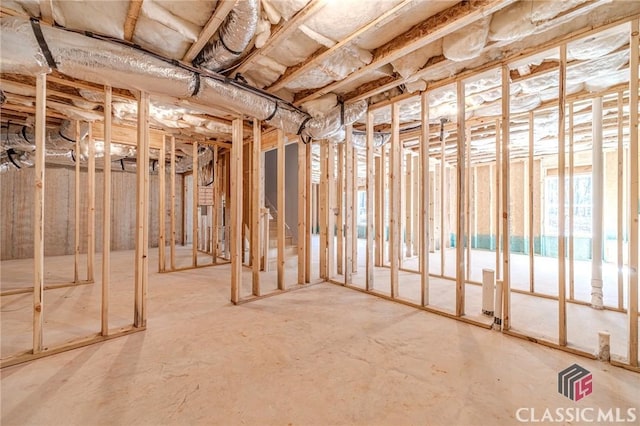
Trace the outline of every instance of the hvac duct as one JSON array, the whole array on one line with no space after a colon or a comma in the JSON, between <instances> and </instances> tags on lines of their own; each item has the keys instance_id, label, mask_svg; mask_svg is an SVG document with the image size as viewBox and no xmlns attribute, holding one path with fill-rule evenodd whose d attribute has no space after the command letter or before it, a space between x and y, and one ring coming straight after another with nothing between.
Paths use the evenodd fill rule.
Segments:
<instances>
[{"instance_id":1,"label":"hvac duct","mask_svg":"<svg viewBox=\"0 0 640 426\"><path fill-rule=\"evenodd\" d=\"M312 118L289 103L274 97L242 83L211 73L202 74L192 69L172 63L168 60L121 43L93 37L59 28L43 26L18 17L1 17L0 22L0 42L2 46L0 66L2 72L34 75L50 72L50 65L33 32L41 31L52 63L58 71L71 77L99 84L107 84L117 87L145 91L152 94L183 98L192 98L195 103L202 105L222 105L238 113L257 118L290 133L296 133L305 138L320 139L336 133L345 124L350 124L362 116L367 108L366 100L345 106L342 112L339 106L322 118Z\"/></svg>"},{"instance_id":2,"label":"hvac duct","mask_svg":"<svg viewBox=\"0 0 640 426\"><path fill-rule=\"evenodd\" d=\"M219 30L219 35L218 39L209 41L193 62L194 66L199 66L215 72L223 71L231 66L243 53L251 41L256 31L259 15L259 0L243 0L236 3L235 7L229 14Z\"/></svg>"}]
</instances>

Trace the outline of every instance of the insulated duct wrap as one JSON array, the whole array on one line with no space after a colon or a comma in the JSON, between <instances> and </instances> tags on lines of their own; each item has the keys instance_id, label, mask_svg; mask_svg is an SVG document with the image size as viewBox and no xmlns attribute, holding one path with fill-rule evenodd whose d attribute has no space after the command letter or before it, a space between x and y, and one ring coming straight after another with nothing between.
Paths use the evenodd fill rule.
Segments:
<instances>
[{"instance_id":1,"label":"insulated duct wrap","mask_svg":"<svg viewBox=\"0 0 640 426\"><path fill-rule=\"evenodd\" d=\"M321 118L313 119L287 102L261 93L252 88L237 82L229 81L221 76L205 76L123 44L93 38L77 33L58 28L42 26L42 33L59 72L74 78L100 84L108 84L116 87L143 91L153 94L185 99L192 98L201 105L224 105L227 109L263 120L290 133L297 133L306 138L321 139L332 135L344 125L353 123L365 113L368 105L363 101L346 106L343 113L339 106ZM1 17L0 22L0 43L3 47L0 53L0 68L1 72L34 75L49 72L50 68L36 39L29 21L19 17Z\"/></svg>"},{"instance_id":2,"label":"insulated duct wrap","mask_svg":"<svg viewBox=\"0 0 640 426\"><path fill-rule=\"evenodd\" d=\"M35 151L35 131L33 128L21 125L11 124L3 125L0 137L0 152L4 153L10 149L21 151L30 152ZM71 149L75 149L75 125L70 121L65 121L59 128L47 130L46 137L46 150L52 152L67 152ZM88 133L88 123L82 123L81 128L81 139L84 139Z\"/></svg>"},{"instance_id":3,"label":"insulated duct wrap","mask_svg":"<svg viewBox=\"0 0 640 426\"><path fill-rule=\"evenodd\" d=\"M221 71L232 65L238 59L248 46L256 31L259 15L259 0L242 0L237 2L235 7L229 14L219 31L219 39L214 41L210 41L194 60L194 64L213 71Z\"/></svg>"}]
</instances>

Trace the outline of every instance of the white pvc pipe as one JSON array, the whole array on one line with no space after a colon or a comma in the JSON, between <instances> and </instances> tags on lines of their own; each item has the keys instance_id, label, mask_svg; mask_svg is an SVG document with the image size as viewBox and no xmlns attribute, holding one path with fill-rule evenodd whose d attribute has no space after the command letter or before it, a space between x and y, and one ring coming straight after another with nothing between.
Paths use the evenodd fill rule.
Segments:
<instances>
[{"instance_id":1,"label":"white pvc pipe","mask_svg":"<svg viewBox=\"0 0 640 426\"><path fill-rule=\"evenodd\" d=\"M495 271L491 269L482 269L482 315L493 316L494 314L494 303L495 275Z\"/></svg>"},{"instance_id":2,"label":"white pvc pipe","mask_svg":"<svg viewBox=\"0 0 640 426\"><path fill-rule=\"evenodd\" d=\"M497 280L495 288L495 303L494 320L493 329L501 332L502 324L502 320L503 290L503 280Z\"/></svg>"}]
</instances>

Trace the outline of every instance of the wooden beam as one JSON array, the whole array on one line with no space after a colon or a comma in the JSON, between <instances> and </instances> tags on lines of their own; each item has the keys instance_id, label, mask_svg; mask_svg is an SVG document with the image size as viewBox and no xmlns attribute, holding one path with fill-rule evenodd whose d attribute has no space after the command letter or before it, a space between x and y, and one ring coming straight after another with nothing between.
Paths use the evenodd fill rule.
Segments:
<instances>
[{"instance_id":1,"label":"wooden beam","mask_svg":"<svg viewBox=\"0 0 640 426\"><path fill-rule=\"evenodd\" d=\"M213 196L212 229L212 261L215 265L218 261L219 252L218 248L219 236L220 209L221 201L220 192L221 172L220 150L218 146L212 147L213 153L213 165L214 169Z\"/></svg>"},{"instance_id":2,"label":"wooden beam","mask_svg":"<svg viewBox=\"0 0 640 426\"><path fill-rule=\"evenodd\" d=\"M327 274L328 279L331 279L335 273L335 240L336 218L335 210L336 200L335 167L336 169L336 147L334 142L328 142L327 159L327 230Z\"/></svg>"},{"instance_id":3,"label":"wooden beam","mask_svg":"<svg viewBox=\"0 0 640 426\"><path fill-rule=\"evenodd\" d=\"M558 314L559 340L558 344L562 347L567 345L566 285L565 234L565 217L564 213L565 197L565 120L566 94L566 44L560 45L560 57L558 107L558 214L558 288L559 305Z\"/></svg>"},{"instance_id":4,"label":"wooden beam","mask_svg":"<svg viewBox=\"0 0 640 426\"><path fill-rule=\"evenodd\" d=\"M158 268L160 272L164 272L166 263L166 194L166 148L166 136L163 138L161 147L159 153L159 196L158 215L159 235L158 240L159 264Z\"/></svg>"},{"instance_id":5,"label":"wooden beam","mask_svg":"<svg viewBox=\"0 0 640 426\"><path fill-rule=\"evenodd\" d=\"M465 312L465 254L464 250L466 213L465 210L466 187L465 189L466 159L467 150L466 143L465 108L465 87L463 81L457 81L457 151L456 174L456 211L457 215L456 238L456 303L455 310L456 316L463 316Z\"/></svg>"},{"instance_id":6,"label":"wooden beam","mask_svg":"<svg viewBox=\"0 0 640 426\"><path fill-rule=\"evenodd\" d=\"M328 219L327 190L328 180L328 141L324 140L320 142L320 181L318 191L318 210L319 234L319 273L321 279L329 280L327 265L327 253L328 231L327 221Z\"/></svg>"},{"instance_id":7,"label":"wooden beam","mask_svg":"<svg viewBox=\"0 0 640 426\"><path fill-rule=\"evenodd\" d=\"M33 235L34 240L33 299L33 354L37 354L43 351L44 300L44 224L45 202L45 178L46 124L46 91L47 79L46 74L39 74L36 78L36 103L35 136L36 147L35 156L34 203L34 212Z\"/></svg>"},{"instance_id":8,"label":"wooden beam","mask_svg":"<svg viewBox=\"0 0 640 426\"><path fill-rule=\"evenodd\" d=\"M171 270L176 270L175 257L176 225L175 209L176 197L176 167L175 144L175 136L170 136L171 149L170 156L170 174L171 178L170 187L170 231L171 235L170 248L170 262Z\"/></svg>"},{"instance_id":9,"label":"wooden beam","mask_svg":"<svg viewBox=\"0 0 640 426\"><path fill-rule=\"evenodd\" d=\"M375 163L375 224L374 226L375 234L374 238L375 242L375 252L374 254L375 266L383 266L383 256L384 244L383 240L384 232L383 227L384 229L384 214L382 200L384 182L383 177L382 155L384 151L384 146L380 148L381 155L375 157L374 161ZM373 134L373 114L370 110L367 115L368 125L367 123L368 129L367 131Z\"/></svg>"},{"instance_id":10,"label":"wooden beam","mask_svg":"<svg viewBox=\"0 0 640 426\"><path fill-rule=\"evenodd\" d=\"M277 283L279 291L285 289L285 249L286 230L285 201L285 175L286 171L285 134L281 129L278 129L277 166Z\"/></svg>"},{"instance_id":11,"label":"wooden beam","mask_svg":"<svg viewBox=\"0 0 640 426\"><path fill-rule=\"evenodd\" d=\"M495 119L495 159L496 163L495 170L495 252L496 258L495 271L496 281L501 279L502 264L501 259L501 237L502 215L502 162L501 119ZM502 106L504 109L504 102Z\"/></svg>"},{"instance_id":12,"label":"wooden beam","mask_svg":"<svg viewBox=\"0 0 640 426\"><path fill-rule=\"evenodd\" d=\"M352 161L353 163L353 191L354 191L352 207L352 226L351 230L352 234L352 273L354 274L358 272L358 230L357 197L359 186L359 179L358 175L359 165L359 156L354 147L353 149Z\"/></svg>"},{"instance_id":13,"label":"wooden beam","mask_svg":"<svg viewBox=\"0 0 640 426\"><path fill-rule=\"evenodd\" d=\"M50 25L54 25L53 10L53 0L40 0L39 3L41 18L44 22Z\"/></svg>"},{"instance_id":14,"label":"wooden beam","mask_svg":"<svg viewBox=\"0 0 640 426\"><path fill-rule=\"evenodd\" d=\"M207 43L215 34L228 15L235 6L238 0L226 0L224 1L219 1L214 12L208 21L202 29L195 42L190 47L182 59L183 61L188 63L192 62Z\"/></svg>"},{"instance_id":15,"label":"wooden beam","mask_svg":"<svg viewBox=\"0 0 640 426\"><path fill-rule=\"evenodd\" d=\"M430 136L429 131L429 105L427 92L421 93L421 110L422 132L419 151L420 167L419 166L420 178L420 185L421 189L419 198L420 206L418 249L419 259L419 269L421 277L421 306L427 306L429 302L429 264L430 220L431 184L430 180L429 143Z\"/></svg>"},{"instance_id":16,"label":"wooden beam","mask_svg":"<svg viewBox=\"0 0 640 426\"><path fill-rule=\"evenodd\" d=\"M111 137L112 107L112 90L110 86L105 86L104 115L104 133L103 180L103 203L102 226L102 285L101 312L101 335L106 337L109 333L109 302L110 284L111 224Z\"/></svg>"},{"instance_id":17,"label":"wooden beam","mask_svg":"<svg viewBox=\"0 0 640 426\"><path fill-rule=\"evenodd\" d=\"M534 219L535 203L534 191L535 187L534 176L534 123L534 113L531 111L528 118L529 124L529 141L528 182L529 211L528 212L529 238L529 270L530 292L533 293L535 288L535 263L534 226Z\"/></svg>"},{"instance_id":18,"label":"wooden beam","mask_svg":"<svg viewBox=\"0 0 640 426\"><path fill-rule=\"evenodd\" d=\"M312 0L294 15L291 19L280 24L273 30L271 35L264 45L259 49L254 49L241 63L234 72L235 75L245 72L254 66L258 58L267 56L273 49L280 45L280 42L292 36L304 22L328 4L325 0Z\"/></svg>"},{"instance_id":19,"label":"wooden beam","mask_svg":"<svg viewBox=\"0 0 640 426\"><path fill-rule=\"evenodd\" d=\"M199 209L198 205L199 185L199 173L198 150L198 141L194 140L192 144L192 211L192 267L197 267L198 263L198 238L199 234L198 225L198 219Z\"/></svg>"},{"instance_id":20,"label":"wooden beam","mask_svg":"<svg viewBox=\"0 0 640 426\"><path fill-rule=\"evenodd\" d=\"M231 151L230 172L230 235L231 279L231 302L237 304L240 300L240 291L242 283L242 230L243 224L242 220L243 164L243 122L242 118L237 118L232 122L233 139L233 143Z\"/></svg>"},{"instance_id":21,"label":"wooden beam","mask_svg":"<svg viewBox=\"0 0 640 426\"><path fill-rule=\"evenodd\" d=\"M372 71L392 62L449 34L465 27L479 19L505 7L516 0L471 0L461 2L430 17L394 39L375 49L373 53L373 59L369 64L364 66L352 73L347 78L332 83L322 88L308 92L303 92L295 98L296 105L319 97L336 90Z\"/></svg>"},{"instance_id":22,"label":"wooden beam","mask_svg":"<svg viewBox=\"0 0 640 426\"><path fill-rule=\"evenodd\" d=\"M136 26L142 6L143 0L130 0L126 18L124 25L123 31L124 35L124 40L128 41L132 41Z\"/></svg>"},{"instance_id":23,"label":"wooden beam","mask_svg":"<svg viewBox=\"0 0 640 426\"><path fill-rule=\"evenodd\" d=\"M345 198L345 144L337 144L337 195L336 206L335 206L337 214L336 234L337 246L337 275L343 275L343 265L346 255L344 248L345 236L345 212L346 206L344 202Z\"/></svg>"},{"instance_id":24,"label":"wooden beam","mask_svg":"<svg viewBox=\"0 0 640 426\"><path fill-rule=\"evenodd\" d=\"M569 180L568 187L569 191L568 198L569 223L568 248L569 272L569 300L575 300L574 277L575 276L574 269L574 198L574 104L571 102L569 106L568 129L569 127ZM592 189L595 189L595 182L592 182ZM591 196L595 198L593 192ZM595 208L592 210L592 214Z\"/></svg>"},{"instance_id":25,"label":"wooden beam","mask_svg":"<svg viewBox=\"0 0 640 426\"><path fill-rule=\"evenodd\" d=\"M148 275L148 243L146 238L148 219L148 199L149 165L148 161L149 141L148 135L149 113L149 94L141 91L138 103L138 129L137 136L138 140L136 168L136 179L137 183L136 198L136 234L135 263L134 319L133 325L138 328L146 326L146 295Z\"/></svg>"},{"instance_id":26,"label":"wooden beam","mask_svg":"<svg viewBox=\"0 0 640 426\"><path fill-rule=\"evenodd\" d=\"M623 241L624 221L623 214L625 203L624 189L625 167L624 155L625 151L624 145L623 122L623 92L618 92L617 103L617 125L618 129L617 140L617 202L616 213L617 223L616 242L617 260L616 264L617 268L618 308L624 310L624 256Z\"/></svg>"},{"instance_id":27,"label":"wooden beam","mask_svg":"<svg viewBox=\"0 0 640 426\"><path fill-rule=\"evenodd\" d=\"M353 245L358 243L353 238L352 225L353 227L354 201L354 189L355 185L353 161L354 151L352 137L352 125L345 126L345 179L345 203L344 207L345 213L345 225L344 229L345 237L345 245L344 280L344 284L351 284L353 271Z\"/></svg>"},{"instance_id":28,"label":"wooden beam","mask_svg":"<svg viewBox=\"0 0 640 426\"><path fill-rule=\"evenodd\" d=\"M412 153L404 151L404 164L405 164L403 177L404 181L403 189L404 197L404 231L405 249L403 259L413 257L413 203L414 205L412 186L412 181L414 172L413 169Z\"/></svg>"},{"instance_id":29,"label":"wooden beam","mask_svg":"<svg viewBox=\"0 0 640 426\"><path fill-rule=\"evenodd\" d=\"M640 212L640 198L638 132L638 84L639 76L638 72L639 62L638 54L640 42L640 36L639 19L634 19L631 24L630 41L630 81L629 85L630 95L630 146L629 155L630 159L629 210L629 272L628 305L627 311L629 335L628 360L630 366L638 368L638 265L639 260L638 245L638 239Z\"/></svg>"},{"instance_id":30,"label":"wooden beam","mask_svg":"<svg viewBox=\"0 0 640 426\"><path fill-rule=\"evenodd\" d=\"M253 118L253 133L251 166L252 178L252 183L251 212L252 218L251 241L250 247L251 251L252 279L252 294L255 296L260 296L260 281L261 233L261 225L262 207L260 203L260 194L263 190L261 184L261 159L262 155L261 150L261 132L260 120Z\"/></svg>"},{"instance_id":31,"label":"wooden beam","mask_svg":"<svg viewBox=\"0 0 640 426\"><path fill-rule=\"evenodd\" d=\"M509 67L504 64L501 71L502 87L502 96L501 147L501 156L502 176L501 180L502 200L501 204L502 230L502 242L503 262L502 266L503 282L503 306L502 329L509 330L510 326L510 298L511 294L510 271L510 231L509 227L510 219L510 180L509 176L510 172L510 153L509 149L510 137L510 94Z\"/></svg>"},{"instance_id":32,"label":"wooden beam","mask_svg":"<svg viewBox=\"0 0 640 426\"><path fill-rule=\"evenodd\" d=\"M95 211L96 180L95 151L95 142L90 125L88 138L87 185L87 194L88 200L87 209L87 280L94 281L95 251L96 238Z\"/></svg>"},{"instance_id":33,"label":"wooden beam","mask_svg":"<svg viewBox=\"0 0 640 426\"><path fill-rule=\"evenodd\" d=\"M295 66L287 68L285 72L279 79L266 89L268 91L272 93L277 91L284 87L290 82L307 72L313 67L322 63L339 50L359 37L373 29L379 28L385 22L398 15L401 10L410 5L414 4L413 0L403 0L402 2L385 11L374 20L367 23L342 39L330 48L321 48L303 62Z\"/></svg>"},{"instance_id":34,"label":"wooden beam","mask_svg":"<svg viewBox=\"0 0 640 426\"><path fill-rule=\"evenodd\" d=\"M76 120L75 123L76 136L75 141L75 171L74 176L75 180L74 191L74 226L75 230L74 235L74 283L79 283L80 243L81 236L80 223L80 215L81 205L80 201L81 193L81 179L80 164L81 125L80 121Z\"/></svg>"},{"instance_id":35,"label":"wooden beam","mask_svg":"<svg viewBox=\"0 0 640 426\"><path fill-rule=\"evenodd\" d=\"M310 283L311 281L310 277L311 265L311 254L312 246L311 241L312 215L311 211L312 207L312 182L311 175L312 173L311 142L305 144L305 163L307 171L305 175L305 189L307 198L306 200L305 221L307 225L305 228L305 275L305 283Z\"/></svg>"},{"instance_id":36,"label":"wooden beam","mask_svg":"<svg viewBox=\"0 0 640 426\"><path fill-rule=\"evenodd\" d=\"M392 128L390 152L390 189L389 194L390 200L390 216L389 220L390 228L390 297L397 298L399 294L399 284L400 248L401 235L400 228L400 218L398 215L401 209L401 201L400 197L401 189L400 185L401 155L401 145L399 129L400 119L400 106L397 102L392 105Z\"/></svg>"},{"instance_id":37,"label":"wooden beam","mask_svg":"<svg viewBox=\"0 0 640 426\"><path fill-rule=\"evenodd\" d=\"M445 183L446 177L445 144L445 140L442 136L442 132L441 130L440 155L441 155L440 162L440 262L441 264L440 275L445 276L446 252L447 242L445 241L447 237L445 227L445 213L448 214L448 209L445 205L445 197L446 187Z\"/></svg>"},{"instance_id":38,"label":"wooden beam","mask_svg":"<svg viewBox=\"0 0 640 426\"><path fill-rule=\"evenodd\" d=\"M366 275L365 279L367 292L373 290L374 286L374 234L375 230L374 217L374 201L376 189L375 178L374 159L374 133L373 129L374 121L374 116L372 112L367 112L366 119L366 219L367 223L366 234Z\"/></svg>"},{"instance_id":39,"label":"wooden beam","mask_svg":"<svg viewBox=\"0 0 640 426\"><path fill-rule=\"evenodd\" d=\"M306 245L306 228L308 223L306 219L307 194L306 187L306 174L312 172L306 168L306 145L302 143L298 143L298 203L298 218L297 229L298 235L297 242L298 260L297 258L298 268L298 284L304 284L306 281L306 252L308 248Z\"/></svg>"}]
</instances>

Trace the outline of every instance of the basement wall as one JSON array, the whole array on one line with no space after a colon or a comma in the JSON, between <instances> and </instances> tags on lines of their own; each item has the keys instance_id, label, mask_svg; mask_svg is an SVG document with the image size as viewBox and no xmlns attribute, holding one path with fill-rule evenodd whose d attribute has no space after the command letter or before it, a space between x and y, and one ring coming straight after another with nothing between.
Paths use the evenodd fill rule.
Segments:
<instances>
[{"instance_id":1,"label":"basement wall","mask_svg":"<svg viewBox=\"0 0 640 426\"><path fill-rule=\"evenodd\" d=\"M0 221L1 225L0 260L31 258L33 254L33 204L34 168L24 168L2 174L0 189ZM45 171L45 220L44 224L45 256L69 255L74 253L75 217L74 202L75 180L75 169L47 164ZM135 248L135 203L136 173L112 170L112 201L111 246L113 251L122 250L131 250ZM159 191L159 177L157 173L150 176L150 220L149 241L150 247L157 247L159 231L158 219ZM87 253L87 216L88 202L86 194L87 170L81 169L81 210L80 219L81 239L80 252ZM96 170L96 252L100 253L102 245L102 205L103 175L101 171ZM182 232L182 176L176 175L176 234L178 242ZM166 207L165 218L167 240L170 236L169 219L170 197L170 179L167 179Z\"/></svg>"}]
</instances>

